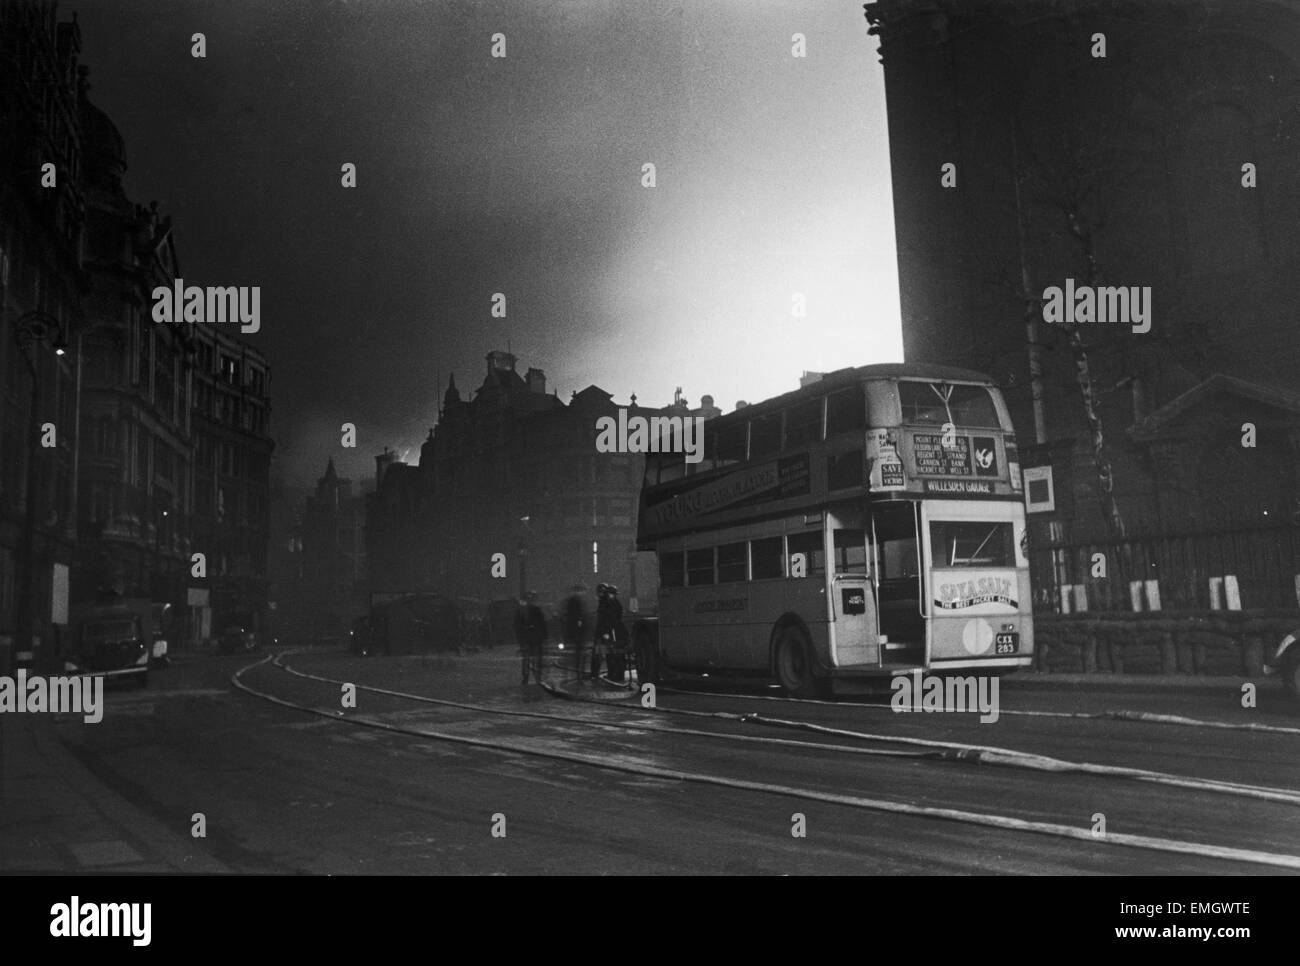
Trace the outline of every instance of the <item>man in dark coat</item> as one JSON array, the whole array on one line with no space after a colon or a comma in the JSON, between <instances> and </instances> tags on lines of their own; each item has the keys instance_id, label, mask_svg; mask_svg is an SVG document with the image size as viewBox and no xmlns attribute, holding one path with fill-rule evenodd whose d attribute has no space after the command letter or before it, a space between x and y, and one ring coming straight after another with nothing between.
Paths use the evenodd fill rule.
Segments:
<instances>
[{"instance_id":1,"label":"man in dark coat","mask_svg":"<svg viewBox=\"0 0 1300 966\"><path fill-rule=\"evenodd\" d=\"M537 594L530 590L520 601L515 620L515 635L520 648L522 663L521 685L529 684L530 672L534 675L537 683L541 684L542 659L548 636L546 620L541 610L536 604Z\"/></svg>"},{"instance_id":2,"label":"man in dark coat","mask_svg":"<svg viewBox=\"0 0 1300 966\"><path fill-rule=\"evenodd\" d=\"M567 645L575 650L575 665L579 682L583 676L583 660L585 645L590 629L590 621L585 600L586 588L581 584L576 584L571 589L571 594L565 602L563 615L564 625L564 638Z\"/></svg>"},{"instance_id":3,"label":"man in dark coat","mask_svg":"<svg viewBox=\"0 0 1300 966\"><path fill-rule=\"evenodd\" d=\"M623 624L623 608L618 596L618 588L611 584L605 587L603 615L597 619L601 626L597 631L608 643L609 651L608 668L610 677L620 681L626 672L625 659L623 652L626 638L626 630Z\"/></svg>"}]
</instances>

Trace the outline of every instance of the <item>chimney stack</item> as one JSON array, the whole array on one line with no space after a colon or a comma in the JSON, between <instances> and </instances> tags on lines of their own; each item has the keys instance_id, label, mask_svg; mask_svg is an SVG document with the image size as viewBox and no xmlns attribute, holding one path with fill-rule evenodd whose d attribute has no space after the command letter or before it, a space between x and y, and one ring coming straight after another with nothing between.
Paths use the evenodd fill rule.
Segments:
<instances>
[{"instance_id":1,"label":"chimney stack","mask_svg":"<svg viewBox=\"0 0 1300 966\"><path fill-rule=\"evenodd\" d=\"M508 351L494 350L487 354L488 373L489 377L494 370L507 370L514 371L516 366L516 357Z\"/></svg>"},{"instance_id":2,"label":"chimney stack","mask_svg":"<svg viewBox=\"0 0 1300 966\"><path fill-rule=\"evenodd\" d=\"M396 454L390 451L388 447L385 447L384 452L375 457L376 467L376 490L380 488L387 468L396 460Z\"/></svg>"}]
</instances>

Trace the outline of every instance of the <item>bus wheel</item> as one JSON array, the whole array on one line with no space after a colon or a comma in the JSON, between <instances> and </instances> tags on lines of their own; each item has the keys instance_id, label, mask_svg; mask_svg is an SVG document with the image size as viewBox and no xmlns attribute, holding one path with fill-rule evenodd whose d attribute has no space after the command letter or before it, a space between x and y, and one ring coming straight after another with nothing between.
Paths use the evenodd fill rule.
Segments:
<instances>
[{"instance_id":1,"label":"bus wheel","mask_svg":"<svg viewBox=\"0 0 1300 966\"><path fill-rule=\"evenodd\" d=\"M818 693L817 682L813 673L812 648L806 633L796 625L788 625L777 630L774 646L774 659L777 683L789 694L796 697L813 697Z\"/></svg>"},{"instance_id":2,"label":"bus wheel","mask_svg":"<svg viewBox=\"0 0 1300 966\"><path fill-rule=\"evenodd\" d=\"M1281 679L1286 689L1292 697L1300 697L1300 651L1294 650L1298 645L1292 645L1284 657L1281 668Z\"/></svg>"},{"instance_id":3,"label":"bus wheel","mask_svg":"<svg viewBox=\"0 0 1300 966\"><path fill-rule=\"evenodd\" d=\"M643 630L638 632L634 644L634 658L636 665L638 683L646 683L659 684L661 672L660 658L656 642L651 635Z\"/></svg>"}]
</instances>

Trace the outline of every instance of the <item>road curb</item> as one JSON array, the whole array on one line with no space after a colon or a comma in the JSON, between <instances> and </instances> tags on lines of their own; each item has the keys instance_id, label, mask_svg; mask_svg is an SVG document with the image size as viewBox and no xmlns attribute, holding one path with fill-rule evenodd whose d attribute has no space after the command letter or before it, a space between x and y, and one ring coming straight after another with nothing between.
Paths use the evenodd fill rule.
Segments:
<instances>
[{"instance_id":1,"label":"road curb","mask_svg":"<svg viewBox=\"0 0 1300 966\"><path fill-rule=\"evenodd\" d=\"M1257 677L1243 676L1154 675L1096 674L1068 674L1023 672L1002 678L1002 686L1013 688L1029 685L1050 689L1079 690L1096 690L1117 689L1141 691L1158 691L1218 693L1228 690L1239 692L1244 684L1250 684L1263 691L1283 690L1278 679L1262 675Z\"/></svg>"}]
</instances>

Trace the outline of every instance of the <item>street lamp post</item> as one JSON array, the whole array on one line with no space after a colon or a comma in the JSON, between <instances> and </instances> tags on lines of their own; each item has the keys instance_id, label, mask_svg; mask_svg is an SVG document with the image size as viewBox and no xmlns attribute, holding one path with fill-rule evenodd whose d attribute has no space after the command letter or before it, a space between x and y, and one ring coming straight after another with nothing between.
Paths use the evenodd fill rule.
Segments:
<instances>
[{"instance_id":1,"label":"street lamp post","mask_svg":"<svg viewBox=\"0 0 1300 966\"><path fill-rule=\"evenodd\" d=\"M524 599L527 592L526 572L527 540L529 530L530 516L520 517L522 528L518 546L519 562L519 598Z\"/></svg>"},{"instance_id":2,"label":"street lamp post","mask_svg":"<svg viewBox=\"0 0 1300 966\"><path fill-rule=\"evenodd\" d=\"M13 662L16 667L18 654L24 651L34 653L36 610L35 533L39 479L37 462L39 458L41 427L39 410L40 402L39 368L35 358L35 347L49 344L60 357L66 353L66 342L61 322L48 313L37 310L23 314L15 324L15 341L27 366L31 382L28 427L25 510L20 550L20 581L18 589Z\"/></svg>"}]
</instances>

